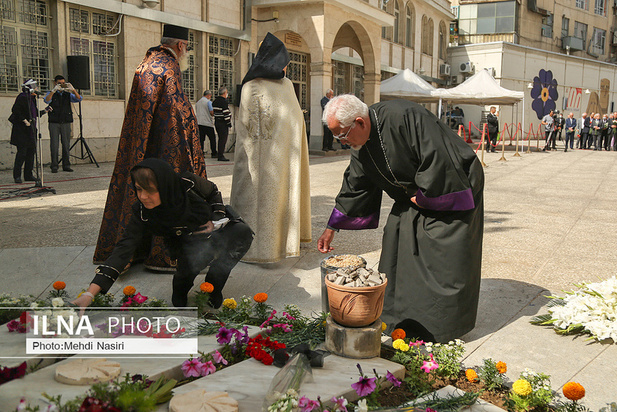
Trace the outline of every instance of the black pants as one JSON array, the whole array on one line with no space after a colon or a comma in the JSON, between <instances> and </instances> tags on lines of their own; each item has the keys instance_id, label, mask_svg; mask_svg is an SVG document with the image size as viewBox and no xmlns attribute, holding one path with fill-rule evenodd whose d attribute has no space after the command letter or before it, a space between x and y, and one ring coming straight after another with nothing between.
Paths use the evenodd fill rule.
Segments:
<instances>
[{"instance_id":1,"label":"black pants","mask_svg":"<svg viewBox=\"0 0 617 412\"><path fill-rule=\"evenodd\" d=\"M209 234L195 234L186 236L183 240L182 247L182 255L178 258L176 272L173 278L173 285L172 304L177 307L185 307L187 303L187 296L193 285L194 280L202 270L209 266L205 281L215 286L211 296L219 295L222 299L222 291L231 271L250 248L253 238L253 234L249 226L241 221L229 222L225 227Z\"/></svg>"},{"instance_id":2,"label":"black pants","mask_svg":"<svg viewBox=\"0 0 617 412\"><path fill-rule=\"evenodd\" d=\"M229 132L229 128L226 122L216 120L215 123L216 132L219 137L217 154L219 158L224 157L224 153L228 137Z\"/></svg>"},{"instance_id":3,"label":"black pants","mask_svg":"<svg viewBox=\"0 0 617 412\"><path fill-rule=\"evenodd\" d=\"M579 149L584 149L588 134L588 132L582 132L581 130L580 136L577 147Z\"/></svg>"},{"instance_id":4,"label":"black pants","mask_svg":"<svg viewBox=\"0 0 617 412\"><path fill-rule=\"evenodd\" d=\"M489 151L495 152L497 142L498 130L494 130L496 131L488 131L488 140L486 148L487 153Z\"/></svg>"},{"instance_id":5,"label":"black pants","mask_svg":"<svg viewBox=\"0 0 617 412\"><path fill-rule=\"evenodd\" d=\"M202 150L205 154L205 137L207 136L209 140L210 144L210 148L212 156L217 156L216 137L214 127L199 125L200 140L201 144Z\"/></svg>"},{"instance_id":6,"label":"black pants","mask_svg":"<svg viewBox=\"0 0 617 412\"><path fill-rule=\"evenodd\" d=\"M29 180L33 177L33 173L34 161L36 150L35 146L24 145L16 146L17 152L15 158L14 166L13 171L13 178L16 179L21 178L21 174L22 166L24 166L24 179Z\"/></svg>"},{"instance_id":7,"label":"black pants","mask_svg":"<svg viewBox=\"0 0 617 412\"><path fill-rule=\"evenodd\" d=\"M333 135L331 131L328 127L327 125L323 125L323 135L322 150L333 150Z\"/></svg>"}]
</instances>

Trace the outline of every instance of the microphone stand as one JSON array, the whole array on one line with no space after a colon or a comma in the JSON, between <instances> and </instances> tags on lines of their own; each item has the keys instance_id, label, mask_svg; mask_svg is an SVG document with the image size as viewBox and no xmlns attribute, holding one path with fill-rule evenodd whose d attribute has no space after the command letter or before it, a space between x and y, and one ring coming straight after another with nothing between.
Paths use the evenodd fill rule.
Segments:
<instances>
[{"instance_id":1,"label":"microphone stand","mask_svg":"<svg viewBox=\"0 0 617 412\"><path fill-rule=\"evenodd\" d=\"M35 182L35 184L33 188L34 190L28 192L28 194L41 193L50 193L56 194L56 190L52 187L48 186L44 186L43 181L44 180L42 162L42 137L40 124L41 116L39 109L38 103L38 99L40 96L37 92L35 99L36 117L34 127L35 133L35 137L37 141L35 153L36 161L36 174L38 178Z\"/></svg>"}]
</instances>

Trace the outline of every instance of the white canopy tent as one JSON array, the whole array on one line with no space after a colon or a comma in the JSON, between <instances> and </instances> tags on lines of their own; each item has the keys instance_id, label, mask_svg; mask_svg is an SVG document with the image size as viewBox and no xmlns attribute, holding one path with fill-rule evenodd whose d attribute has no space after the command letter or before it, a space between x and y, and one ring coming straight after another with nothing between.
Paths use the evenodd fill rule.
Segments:
<instances>
[{"instance_id":1,"label":"white canopy tent","mask_svg":"<svg viewBox=\"0 0 617 412\"><path fill-rule=\"evenodd\" d=\"M396 75L381 82L380 91L382 99L408 98L414 101L423 103L439 101L439 96L433 94L437 89L409 69L404 69Z\"/></svg>"},{"instance_id":2,"label":"white canopy tent","mask_svg":"<svg viewBox=\"0 0 617 412\"><path fill-rule=\"evenodd\" d=\"M511 105L516 103L524 98L524 93L507 89L500 86L487 70L481 70L456 87L449 89L435 89L433 95L447 101L454 101L460 104L465 104L486 105L493 104L498 105L502 104Z\"/></svg>"},{"instance_id":3,"label":"white canopy tent","mask_svg":"<svg viewBox=\"0 0 617 412\"><path fill-rule=\"evenodd\" d=\"M485 69L480 71L472 76L456 87L449 89L435 89L433 95L439 97L439 113L441 117L442 100L462 104L485 105L513 105L522 100L524 105L524 92L520 92L507 89L500 86L489 72ZM525 125L524 110L522 112L522 124Z\"/></svg>"}]
</instances>

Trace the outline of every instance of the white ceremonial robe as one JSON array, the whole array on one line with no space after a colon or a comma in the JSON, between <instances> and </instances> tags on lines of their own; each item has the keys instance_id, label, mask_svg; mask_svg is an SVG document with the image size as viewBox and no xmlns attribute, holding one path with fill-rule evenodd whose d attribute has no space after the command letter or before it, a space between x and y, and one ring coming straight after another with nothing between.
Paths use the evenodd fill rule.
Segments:
<instances>
[{"instance_id":1,"label":"white ceremonial robe","mask_svg":"<svg viewBox=\"0 0 617 412\"><path fill-rule=\"evenodd\" d=\"M300 242L311 242L311 220L308 145L304 117L290 80L286 78L276 80L259 78L244 83L236 125L237 132L231 198L231 205L242 217L255 233L254 242L242 261L265 263L275 262L287 257L300 256Z\"/></svg>"}]
</instances>

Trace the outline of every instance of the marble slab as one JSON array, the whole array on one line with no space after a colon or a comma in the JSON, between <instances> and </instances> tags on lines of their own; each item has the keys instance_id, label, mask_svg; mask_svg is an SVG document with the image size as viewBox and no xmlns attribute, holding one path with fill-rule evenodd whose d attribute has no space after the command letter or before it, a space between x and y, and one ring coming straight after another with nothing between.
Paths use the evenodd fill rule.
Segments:
<instances>
[{"instance_id":1,"label":"marble slab","mask_svg":"<svg viewBox=\"0 0 617 412\"><path fill-rule=\"evenodd\" d=\"M223 391L228 392L230 396L239 402L239 412L247 412L260 411L271 382L280 369L271 365L267 366L253 359L249 359L205 377L174 389L174 394L180 394L203 388L208 391ZM385 377L388 370L401 380L405 372L404 366L381 358L364 359L360 360L348 359L334 355L330 355L325 358L323 368L313 368L313 382L304 382L299 391L300 395L315 399L320 396L323 402L327 402L334 396L338 397L343 396L350 401L358 400L357 394L350 384L357 382L359 378L359 374L356 364L360 363L365 374L372 377L374 368L380 376ZM168 403L158 407L157 412L168 411ZM390 383L386 381L381 387L388 387Z\"/></svg>"},{"instance_id":2,"label":"marble slab","mask_svg":"<svg viewBox=\"0 0 617 412\"><path fill-rule=\"evenodd\" d=\"M52 396L61 395L63 400L70 400L85 393L91 385L78 386L68 385L58 382L54 378L56 367L71 361L70 358L36 371L27 375L23 378L11 381L0 386L0 399L12 410L17 406L21 398L25 397L31 406L47 407L47 403L42 394L44 392ZM188 357L177 357L171 358L149 356L140 358L132 357L106 357L121 364L121 376L127 374L143 374L155 380L162 375L176 380L184 379L180 366ZM210 354L222 346L217 343L215 335L199 336L198 351ZM259 332L259 327L250 327L249 334L255 337Z\"/></svg>"}]
</instances>

